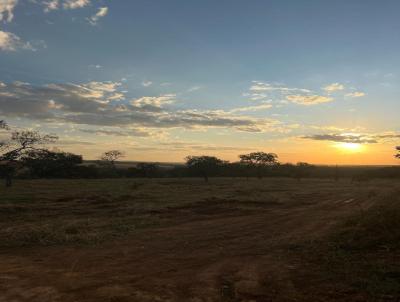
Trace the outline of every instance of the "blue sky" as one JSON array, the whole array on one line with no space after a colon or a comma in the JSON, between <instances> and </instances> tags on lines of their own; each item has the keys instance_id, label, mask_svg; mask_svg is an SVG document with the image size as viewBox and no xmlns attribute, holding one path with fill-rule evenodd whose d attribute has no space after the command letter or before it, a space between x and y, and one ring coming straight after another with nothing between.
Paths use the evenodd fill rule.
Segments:
<instances>
[{"instance_id":1,"label":"blue sky","mask_svg":"<svg viewBox=\"0 0 400 302\"><path fill-rule=\"evenodd\" d=\"M292 0L262 1L196 1L50 0L0 0L0 116L16 127L27 127L58 134L60 138L59 147L68 151L79 152L92 159L109 148L124 149L128 159L167 161L180 161L187 154L215 154L234 161L238 154L254 149L278 152L284 161L307 161L319 163L394 163L393 148L400 141L398 121L399 102L400 38L400 1L330 1L318 0L296 1ZM328 151L321 155L321 148Z\"/></svg>"}]
</instances>

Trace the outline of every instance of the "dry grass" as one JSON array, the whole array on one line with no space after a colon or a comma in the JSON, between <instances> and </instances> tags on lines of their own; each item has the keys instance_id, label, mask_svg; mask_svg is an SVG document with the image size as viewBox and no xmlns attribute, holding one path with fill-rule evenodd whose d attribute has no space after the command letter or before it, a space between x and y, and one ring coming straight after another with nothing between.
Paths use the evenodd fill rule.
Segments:
<instances>
[{"instance_id":1,"label":"dry grass","mask_svg":"<svg viewBox=\"0 0 400 302\"><path fill-rule=\"evenodd\" d=\"M394 181L373 181L366 183L309 179L300 182L290 179L240 179L218 178L206 183L200 179L171 179L51 180L17 181L12 189L0 188L0 241L1 265L7 272L8 283L0 284L0 299L22 301L16 293L34 291L36 286L49 286L62 297L59 301L80 301L80 297L88 297L86 301L109 301L114 296L117 302L122 291L127 297L147 296L141 301L155 301L155 297L164 297L158 301L179 301L183 297L209 297L209 301L295 301L399 301L400 290L400 185ZM104 274L113 278L112 285L120 289L116 292L109 292L110 284L104 285ZM46 259L46 272L41 264L42 259ZM160 286L167 281L172 286L167 288ZM75 277L71 279L71 266ZM71 286L78 289L71 292Z\"/></svg>"},{"instance_id":2,"label":"dry grass","mask_svg":"<svg viewBox=\"0 0 400 302\"><path fill-rule=\"evenodd\" d=\"M337 226L329 235L307 246L303 251L308 255L304 257L318 267L318 279L327 281L334 284L344 292L360 291L369 294L369 301L397 301L400 297L400 192L397 188L388 192L384 191L379 196L375 192L369 195L374 201L371 206L366 209L362 208Z\"/></svg>"}]
</instances>

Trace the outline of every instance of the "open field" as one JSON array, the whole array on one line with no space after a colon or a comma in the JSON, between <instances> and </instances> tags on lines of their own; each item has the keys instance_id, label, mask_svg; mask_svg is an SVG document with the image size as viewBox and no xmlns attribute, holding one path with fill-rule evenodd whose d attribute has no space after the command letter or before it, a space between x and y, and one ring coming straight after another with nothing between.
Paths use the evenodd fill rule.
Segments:
<instances>
[{"instance_id":1,"label":"open field","mask_svg":"<svg viewBox=\"0 0 400 302\"><path fill-rule=\"evenodd\" d=\"M239 179L215 178L206 183L199 179L152 179L70 180L18 180L11 189L0 188L0 302L25 301L84 301L270 301L400 301L400 183L393 181L377 181L355 183L345 180L339 181L307 179L300 182L290 179Z\"/></svg>"}]
</instances>

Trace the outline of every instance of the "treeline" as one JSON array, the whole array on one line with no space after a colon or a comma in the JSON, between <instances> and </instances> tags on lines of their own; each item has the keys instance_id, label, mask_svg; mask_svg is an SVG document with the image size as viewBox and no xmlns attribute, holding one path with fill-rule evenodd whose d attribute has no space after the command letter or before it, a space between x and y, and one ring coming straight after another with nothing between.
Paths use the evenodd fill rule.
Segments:
<instances>
[{"instance_id":1,"label":"treeline","mask_svg":"<svg viewBox=\"0 0 400 302\"><path fill-rule=\"evenodd\" d=\"M6 186L11 186L13 177L26 178L104 178L133 177L150 178L175 177L202 177L206 181L211 177L291 177L299 179L310 177L339 179L345 177L360 181L367 180L371 178L400 178L400 167L383 168L359 167L339 167L317 166L302 162L296 164L280 163L277 155L273 153L255 152L239 155L237 162L228 162L213 156L187 156L185 164L171 166L167 167L157 163L140 163L127 167L120 167L119 160L124 156L123 152L116 150L110 150L101 155L98 161L90 163L84 162L82 156L70 153L57 151L50 151L46 146L55 142L58 138L52 135L42 135L35 131L12 131L6 123L0 120L0 130L9 134L9 139L0 142L0 177L4 178ZM400 147L396 147L397 153L396 157L400 158Z\"/></svg>"},{"instance_id":2,"label":"treeline","mask_svg":"<svg viewBox=\"0 0 400 302\"><path fill-rule=\"evenodd\" d=\"M102 159L95 161L84 162L82 156L69 153L46 151L32 154L24 159L22 166L14 176L27 179L36 178L173 178L200 177L207 181L212 177L232 177L253 178L276 177L288 177L300 180L306 178L323 178L335 180L346 178L356 181L367 181L374 178L400 178L400 167L345 166L316 166L305 163L292 164L288 163L260 164L242 162L229 162L220 160L215 157L206 156L188 157L185 164L168 165L155 163L127 163L121 164L117 161L109 161Z\"/></svg>"}]
</instances>

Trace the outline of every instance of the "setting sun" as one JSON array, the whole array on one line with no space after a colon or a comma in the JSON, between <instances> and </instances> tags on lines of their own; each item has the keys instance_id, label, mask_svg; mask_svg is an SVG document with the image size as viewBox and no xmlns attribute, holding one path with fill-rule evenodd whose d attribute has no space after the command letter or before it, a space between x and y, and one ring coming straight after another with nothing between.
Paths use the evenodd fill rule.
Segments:
<instances>
[{"instance_id":1,"label":"setting sun","mask_svg":"<svg viewBox=\"0 0 400 302\"><path fill-rule=\"evenodd\" d=\"M364 148L365 147L361 144L357 143L340 143L336 145L339 149L340 149L347 152L353 152L351 153L358 152L362 152Z\"/></svg>"}]
</instances>

